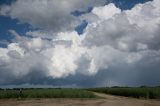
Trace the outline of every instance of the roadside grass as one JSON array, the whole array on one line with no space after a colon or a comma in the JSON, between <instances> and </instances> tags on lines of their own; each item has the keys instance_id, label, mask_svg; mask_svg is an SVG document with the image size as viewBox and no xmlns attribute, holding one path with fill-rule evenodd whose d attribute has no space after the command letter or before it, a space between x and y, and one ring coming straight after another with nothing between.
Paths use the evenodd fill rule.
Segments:
<instances>
[{"instance_id":1,"label":"roadside grass","mask_svg":"<svg viewBox=\"0 0 160 106\"><path fill-rule=\"evenodd\" d=\"M0 90L0 99L5 99L16 98L20 99L19 98L23 99L24 98L96 98L96 97L92 92L80 89L68 89L62 88L64 89L22 89L21 93L19 89L14 89Z\"/></svg>"},{"instance_id":2,"label":"roadside grass","mask_svg":"<svg viewBox=\"0 0 160 106\"><path fill-rule=\"evenodd\" d=\"M110 88L90 88L86 90L96 92L102 93L115 95L129 97L139 98L152 99L160 99L160 87L133 87L135 88L129 87L114 87Z\"/></svg>"}]
</instances>

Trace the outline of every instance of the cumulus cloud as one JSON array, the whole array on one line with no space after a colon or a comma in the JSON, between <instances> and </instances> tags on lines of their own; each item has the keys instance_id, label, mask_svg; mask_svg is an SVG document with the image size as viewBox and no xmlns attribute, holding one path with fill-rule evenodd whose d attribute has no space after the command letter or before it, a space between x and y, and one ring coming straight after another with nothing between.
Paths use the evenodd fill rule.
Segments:
<instances>
[{"instance_id":1,"label":"cumulus cloud","mask_svg":"<svg viewBox=\"0 0 160 106\"><path fill-rule=\"evenodd\" d=\"M126 85L134 86L143 84L154 85L158 85L160 81L158 74L160 74L159 69L160 57L159 59L160 51L159 45L160 43L160 13L159 0L150 1L143 4L138 4L130 10L121 10L112 3L104 6L99 6L102 2L95 1L94 3L89 0L83 1L70 0L70 2L52 0L42 1L36 0L34 1L30 0L26 1L22 0L18 0L9 6L2 6L1 14L16 18L22 22L26 22L36 27L41 27L41 30L31 31L26 32L26 34L31 37L21 36L14 30L9 30L10 33L15 36L12 43L8 44L8 48L0 48L0 84L22 84L26 83L33 84L39 84L65 85L87 86ZM79 35L76 31L70 29L76 20L85 20L89 22L83 34ZM84 14L79 17L75 17L70 14L73 10L81 10L89 7L94 6L93 10L89 13ZM65 22L64 23L64 18L69 21ZM24 9L25 5L28 7ZM98 5L94 4L98 2Z\"/></svg>"},{"instance_id":2,"label":"cumulus cloud","mask_svg":"<svg viewBox=\"0 0 160 106\"><path fill-rule=\"evenodd\" d=\"M122 11L113 4L111 3L103 7L97 7L93 8L92 13L96 15L101 19L105 19L106 20L113 17L113 15L117 14L121 12Z\"/></svg>"},{"instance_id":3,"label":"cumulus cloud","mask_svg":"<svg viewBox=\"0 0 160 106\"><path fill-rule=\"evenodd\" d=\"M159 44L159 40L155 40L155 38L158 38L159 28L159 24L160 20L159 16L157 12L158 11L160 10L157 5L158 4L155 4L156 1L152 2L148 2L144 4L140 4L136 5L133 9L125 11L123 11L120 13L111 14L112 16L111 18L107 16L106 17L108 17L104 20L103 20L96 22L91 22L88 26L85 33L86 37L84 41L85 44L90 45L95 45L99 46L106 45L110 45L117 49L132 51L145 49L149 48L152 49L156 48L152 44L153 42L157 44L158 42ZM101 14L99 11L98 17L100 16L105 17L105 16L106 14L102 12ZM113 5L111 6L109 5L110 8L115 8L115 6ZM147 14L146 12L147 8L149 13ZM120 11L117 9L115 9L115 11ZM93 14L95 14L93 10ZM101 10L104 11L104 9ZM106 12L108 12L107 9Z\"/></svg>"},{"instance_id":4,"label":"cumulus cloud","mask_svg":"<svg viewBox=\"0 0 160 106\"><path fill-rule=\"evenodd\" d=\"M5 16L9 16L13 19L17 19L21 21L20 22L24 23L28 23L34 27L35 28L40 28L48 30L54 30L54 32L60 31L64 31L73 29L80 23L78 19L72 15L71 16L71 12L73 12L77 10L84 11L88 9L90 7L98 5L101 5L105 3L105 0L87 0L83 1L79 0L67 0L69 1L63 0L22 0L18 0L9 5L7 5L1 6L1 9L0 14Z\"/></svg>"}]
</instances>

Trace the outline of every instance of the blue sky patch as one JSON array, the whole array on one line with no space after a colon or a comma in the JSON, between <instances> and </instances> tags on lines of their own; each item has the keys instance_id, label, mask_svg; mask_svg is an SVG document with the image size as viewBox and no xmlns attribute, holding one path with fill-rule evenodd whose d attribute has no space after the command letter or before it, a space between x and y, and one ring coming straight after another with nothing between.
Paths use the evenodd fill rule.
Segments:
<instances>
[{"instance_id":1,"label":"blue sky patch","mask_svg":"<svg viewBox=\"0 0 160 106\"><path fill-rule=\"evenodd\" d=\"M80 25L75 28L75 29L78 33L79 35L83 33L84 29L87 27L88 23L86 20L83 20L83 21Z\"/></svg>"},{"instance_id":2,"label":"blue sky patch","mask_svg":"<svg viewBox=\"0 0 160 106\"><path fill-rule=\"evenodd\" d=\"M117 7L123 10L125 10L133 8L136 4L140 3L144 3L148 1L154 1L152 0L107 0L109 1L105 4L112 3L114 3Z\"/></svg>"}]
</instances>

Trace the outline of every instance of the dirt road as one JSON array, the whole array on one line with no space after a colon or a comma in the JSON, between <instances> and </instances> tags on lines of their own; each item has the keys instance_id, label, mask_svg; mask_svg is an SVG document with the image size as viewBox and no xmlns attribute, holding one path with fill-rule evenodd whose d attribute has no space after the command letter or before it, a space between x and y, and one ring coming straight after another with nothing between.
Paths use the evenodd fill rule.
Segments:
<instances>
[{"instance_id":1,"label":"dirt road","mask_svg":"<svg viewBox=\"0 0 160 106\"><path fill-rule=\"evenodd\" d=\"M156 100L148 100L138 99L123 97L107 95L98 93L94 93L97 95L104 98L100 99L41 99L19 100L14 99L4 100L0 100L0 106L160 106L160 101Z\"/></svg>"}]
</instances>

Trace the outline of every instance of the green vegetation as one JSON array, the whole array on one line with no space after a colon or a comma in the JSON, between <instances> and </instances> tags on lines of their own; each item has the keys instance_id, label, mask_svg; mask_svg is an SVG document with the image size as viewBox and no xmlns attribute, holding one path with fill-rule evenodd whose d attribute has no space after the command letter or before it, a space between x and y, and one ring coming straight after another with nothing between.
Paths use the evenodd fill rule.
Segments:
<instances>
[{"instance_id":1,"label":"green vegetation","mask_svg":"<svg viewBox=\"0 0 160 106\"><path fill-rule=\"evenodd\" d=\"M116 95L121 96L131 97L138 98L154 99L160 99L160 87L147 87L143 86L145 87L138 87L140 88L136 87L135 88L125 87L120 87L104 88L92 88L86 90L97 92L108 94Z\"/></svg>"},{"instance_id":2,"label":"green vegetation","mask_svg":"<svg viewBox=\"0 0 160 106\"><path fill-rule=\"evenodd\" d=\"M8 89L6 90L0 90L0 99L15 98L94 98L96 97L92 92L79 89L24 89L21 91L18 89Z\"/></svg>"},{"instance_id":3,"label":"green vegetation","mask_svg":"<svg viewBox=\"0 0 160 106\"><path fill-rule=\"evenodd\" d=\"M97 92L121 96L132 97L138 98L155 99L160 99L160 87L147 87L144 86L140 87L133 87L135 88L127 87L121 87L103 88L97 88L81 89L59 88L50 88L42 89L38 88L34 89L21 89L23 90L17 89L0 89L0 99L17 98L96 98L96 96L90 91Z\"/></svg>"}]
</instances>

